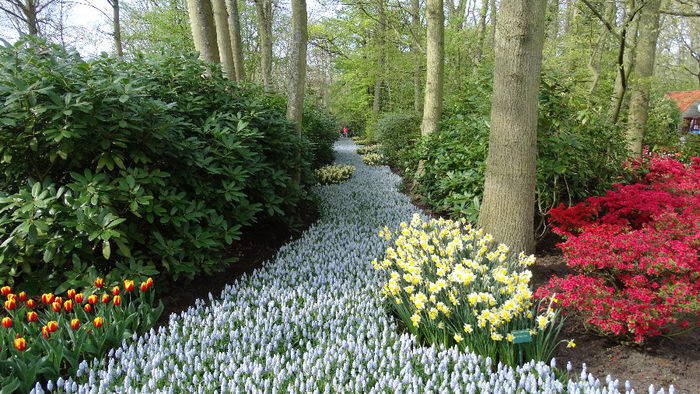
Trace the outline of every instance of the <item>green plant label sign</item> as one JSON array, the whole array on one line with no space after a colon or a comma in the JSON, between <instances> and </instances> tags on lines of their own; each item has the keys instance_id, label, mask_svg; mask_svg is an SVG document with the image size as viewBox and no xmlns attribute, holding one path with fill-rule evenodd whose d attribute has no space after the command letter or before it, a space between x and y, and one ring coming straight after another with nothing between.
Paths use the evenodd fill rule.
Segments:
<instances>
[{"instance_id":1,"label":"green plant label sign","mask_svg":"<svg viewBox=\"0 0 700 394\"><path fill-rule=\"evenodd\" d=\"M513 342L514 344L531 342L532 340L530 333L530 330L525 329L527 330L516 330L511 333L513 336Z\"/></svg>"}]
</instances>

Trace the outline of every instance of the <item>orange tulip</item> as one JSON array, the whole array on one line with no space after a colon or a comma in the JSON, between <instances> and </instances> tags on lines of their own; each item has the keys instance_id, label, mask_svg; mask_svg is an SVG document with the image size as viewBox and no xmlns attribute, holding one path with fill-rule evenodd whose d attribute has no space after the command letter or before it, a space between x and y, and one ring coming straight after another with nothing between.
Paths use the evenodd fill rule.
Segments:
<instances>
[{"instance_id":1,"label":"orange tulip","mask_svg":"<svg viewBox=\"0 0 700 394\"><path fill-rule=\"evenodd\" d=\"M97 295L93 294L89 296L88 297L88 303L93 305L97 303L98 297L97 299Z\"/></svg>"},{"instance_id":2,"label":"orange tulip","mask_svg":"<svg viewBox=\"0 0 700 394\"><path fill-rule=\"evenodd\" d=\"M4 317L2 320L2 326L6 328L10 328L12 325L12 321L10 317Z\"/></svg>"},{"instance_id":3,"label":"orange tulip","mask_svg":"<svg viewBox=\"0 0 700 394\"><path fill-rule=\"evenodd\" d=\"M101 299L102 303L106 303L105 304L109 302L110 298L109 294L103 294Z\"/></svg>"},{"instance_id":4,"label":"orange tulip","mask_svg":"<svg viewBox=\"0 0 700 394\"><path fill-rule=\"evenodd\" d=\"M118 286L114 286L112 290L112 294L116 296L120 294L120 288Z\"/></svg>"},{"instance_id":5,"label":"orange tulip","mask_svg":"<svg viewBox=\"0 0 700 394\"><path fill-rule=\"evenodd\" d=\"M26 348L27 347L25 339L20 337L21 338L16 338L14 341L14 345L17 350L20 351L24 351Z\"/></svg>"},{"instance_id":6,"label":"orange tulip","mask_svg":"<svg viewBox=\"0 0 700 394\"><path fill-rule=\"evenodd\" d=\"M96 317L93 322L94 322L95 327L98 328L102 326L103 324L103 318L101 317Z\"/></svg>"},{"instance_id":7,"label":"orange tulip","mask_svg":"<svg viewBox=\"0 0 700 394\"><path fill-rule=\"evenodd\" d=\"M60 312L62 308L62 304L58 302L53 302L52 304L52 308L54 312Z\"/></svg>"},{"instance_id":8,"label":"orange tulip","mask_svg":"<svg viewBox=\"0 0 700 394\"><path fill-rule=\"evenodd\" d=\"M101 288L103 287L104 283L104 282L103 278L97 278L94 283L96 287Z\"/></svg>"},{"instance_id":9,"label":"orange tulip","mask_svg":"<svg viewBox=\"0 0 700 394\"><path fill-rule=\"evenodd\" d=\"M153 285L153 280L150 276L146 281L147 284L150 289Z\"/></svg>"},{"instance_id":10,"label":"orange tulip","mask_svg":"<svg viewBox=\"0 0 700 394\"><path fill-rule=\"evenodd\" d=\"M46 304L50 304L53 302L54 296L52 293L44 293L41 298L42 302L43 302Z\"/></svg>"},{"instance_id":11,"label":"orange tulip","mask_svg":"<svg viewBox=\"0 0 700 394\"><path fill-rule=\"evenodd\" d=\"M92 305L90 304L85 304L84 308L85 312L90 313L92 310Z\"/></svg>"},{"instance_id":12,"label":"orange tulip","mask_svg":"<svg viewBox=\"0 0 700 394\"><path fill-rule=\"evenodd\" d=\"M27 318L28 322L36 322L38 319L38 315L36 312L32 311L28 312L27 313Z\"/></svg>"},{"instance_id":13,"label":"orange tulip","mask_svg":"<svg viewBox=\"0 0 700 394\"><path fill-rule=\"evenodd\" d=\"M67 291L67 295L69 299L73 299L76 294L76 290L74 289L70 289Z\"/></svg>"},{"instance_id":14,"label":"orange tulip","mask_svg":"<svg viewBox=\"0 0 700 394\"><path fill-rule=\"evenodd\" d=\"M63 304L63 300L62 297L55 297L53 301L56 302Z\"/></svg>"},{"instance_id":15,"label":"orange tulip","mask_svg":"<svg viewBox=\"0 0 700 394\"><path fill-rule=\"evenodd\" d=\"M16 307L16 302L12 299L5 301L5 308L9 310L14 310Z\"/></svg>"},{"instance_id":16,"label":"orange tulip","mask_svg":"<svg viewBox=\"0 0 700 394\"><path fill-rule=\"evenodd\" d=\"M44 338L48 339L50 336L50 332L47 326L43 326L42 329L42 334Z\"/></svg>"},{"instance_id":17,"label":"orange tulip","mask_svg":"<svg viewBox=\"0 0 700 394\"><path fill-rule=\"evenodd\" d=\"M84 297L83 293L77 293L74 298L75 302L79 304L83 302L84 298Z\"/></svg>"},{"instance_id":18,"label":"orange tulip","mask_svg":"<svg viewBox=\"0 0 700 394\"><path fill-rule=\"evenodd\" d=\"M74 330L78 329L80 324L79 319L75 318L77 319L72 319L70 323L71 328Z\"/></svg>"},{"instance_id":19,"label":"orange tulip","mask_svg":"<svg viewBox=\"0 0 700 394\"><path fill-rule=\"evenodd\" d=\"M28 299L30 300L27 300L26 304L28 308L33 309L36 305L35 306L35 301L32 299Z\"/></svg>"},{"instance_id":20,"label":"orange tulip","mask_svg":"<svg viewBox=\"0 0 700 394\"><path fill-rule=\"evenodd\" d=\"M125 291L129 292L133 290L134 286L134 284L133 280L125 280L124 283L124 287Z\"/></svg>"},{"instance_id":21,"label":"orange tulip","mask_svg":"<svg viewBox=\"0 0 700 394\"><path fill-rule=\"evenodd\" d=\"M73 301L69 299L70 300L65 301L64 305L64 309L68 312L72 311L74 306Z\"/></svg>"},{"instance_id":22,"label":"orange tulip","mask_svg":"<svg viewBox=\"0 0 700 394\"><path fill-rule=\"evenodd\" d=\"M18 295L19 302L20 301L25 301L27 297L27 296L25 292L20 292Z\"/></svg>"},{"instance_id":23,"label":"orange tulip","mask_svg":"<svg viewBox=\"0 0 700 394\"><path fill-rule=\"evenodd\" d=\"M113 299L113 303L116 307L117 306L121 305L121 299L119 295L115 295Z\"/></svg>"},{"instance_id":24,"label":"orange tulip","mask_svg":"<svg viewBox=\"0 0 700 394\"><path fill-rule=\"evenodd\" d=\"M147 291L149 288L147 283L146 282L142 282L140 285L140 290L143 292Z\"/></svg>"},{"instance_id":25,"label":"orange tulip","mask_svg":"<svg viewBox=\"0 0 700 394\"><path fill-rule=\"evenodd\" d=\"M7 286L3 286L5 287L0 288L0 294L2 294L2 296L6 296L11 293L11 287Z\"/></svg>"},{"instance_id":26,"label":"orange tulip","mask_svg":"<svg viewBox=\"0 0 700 394\"><path fill-rule=\"evenodd\" d=\"M58 330L58 323L55 321L49 321L46 326L49 332L53 333L54 332Z\"/></svg>"}]
</instances>

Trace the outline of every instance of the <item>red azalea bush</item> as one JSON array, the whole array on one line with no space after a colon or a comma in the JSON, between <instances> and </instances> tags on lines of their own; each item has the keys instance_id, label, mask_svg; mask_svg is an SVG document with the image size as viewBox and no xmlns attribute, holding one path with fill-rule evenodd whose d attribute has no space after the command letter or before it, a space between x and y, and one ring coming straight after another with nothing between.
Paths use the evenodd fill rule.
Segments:
<instances>
[{"instance_id":1,"label":"red azalea bush","mask_svg":"<svg viewBox=\"0 0 700 394\"><path fill-rule=\"evenodd\" d=\"M700 158L695 157L688 166L678 162L673 155L646 153L643 157L626 164L638 183L626 185L617 185L604 196L589 198L584 202L571 207L561 206L550 211L550 221L555 232L568 238L559 247L563 250L567 263L577 274L561 278L555 277L546 285L537 290L536 297L544 298L556 293L564 310L580 315L586 323L601 333L641 342L650 337L667 333L678 327L687 328L689 323L682 316L700 316L700 261L698 255L700 241Z\"/></svg>"}]
</instances>

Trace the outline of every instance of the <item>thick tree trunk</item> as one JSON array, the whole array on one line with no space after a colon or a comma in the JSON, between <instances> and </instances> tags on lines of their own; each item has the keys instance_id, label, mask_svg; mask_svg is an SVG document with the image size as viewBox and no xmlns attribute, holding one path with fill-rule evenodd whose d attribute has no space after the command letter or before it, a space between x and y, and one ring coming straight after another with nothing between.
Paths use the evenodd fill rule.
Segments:
<instances>
[{"instance_id":1,"label":"thick tree trunk","mask_svg":"<svg viewBox=\"0 0 700 394\"><path fill-rule=\"evenodd\" d=\"M25 17L27 24L28 31L29 35L38 36L39 34L38 18L37 11L37 5L36 0L26 0L24 5L21 7Z\"/></svg>"},{"instance_id":2,"label":"thick tree trunk","mask_svg":"<svg viewBox=\"0 0 700 394\"><path fill-rule=\"evenodd\" d=\"M229 33L230 31L228 23L228 14L226 7L225 0L211 0L216 30L217 44L224 76L231 80L235 80L235 75L232 50L232 41Z\"/></svg>"},{"instance_id":3,"label":"thick tree trunk","mask_svg":"<svg viewBox=\"0 0 700 394\"><path fill-rule=\"evenodd\" d=\"M443 0L427 0L427 71L424 108L421 130L423 136L430 134L438 130L442 113L443 95L444 53L444 19Z\"/></svg>"},{"instance_id":4,"label":"thick tree trunk","mask_svg":"<svg viewBox=\"0 0 700 394\"><path fill-rule=\"evenodd\" d=\"M412 23L413 37L411 49L414 59L414 68L413 72L414 80L414 111L417 113L421 112L423 98L422 91L422 59L420 47L418 42L419 36L419 32L421 31L420 10L420 0L411 0L412 10Z\"/></svg>"},{"instance_id":5,"label":"thick tree trunk","mask_svg":"<svg viewBox=\"0 0 700 394\"><path fill-rule=\"evenodd\" d=\"M216 42L216 32L214 27L213 14L210 0L187 0L188 10L193 37L196 50L200 52L200 58L206 62L215 63L219 63L219 54Z\"/></svg>"},{"instance_id":6,"label":"thick tree trunk","mask_svg":"<svg viewBox=\"0 0 700 394\"><path fill-rule=\"evenodd\" d=\"M272 26L272 0L255 0L256 7L258 18L258 31L260 42L261 74L262 72L263 85L266 91L272 91Z\"/></svg>"},{"instance_id":7,"label":"thick tree trunk","mask_svg":"<svg viewBox=\"0 0 700 394\"><path fill-rule=\"evenodd\" d=\"M241 34L240 31L240 18L238 8L238 0L226 0L226 6L228 15L229 33L231 40L231 44L235 75L235 81L239 83L245 80L245 67L243 58Z\"/></svg>"},{"instance_id":8,"label":"thick tree trunk","mask_svg":"<svg viewBox=\"0 0 700 394\"><path fill-rule=\"evenodd\" d=\"M306 57L308 36L307 33L307 21L306 0L292 0L292 37L289 70L287 114L287 118L295 122L297 135L300 139L302 135L302 122L305 82L306 78ZM298 183L300 180L300 166L295 177ZM301 153L297 151L297 160L300 165Z\"/></svg>"},{"instance_id":9,"label":"thick tree trunk","mask_svg":"<svg viewBox=\"0 0 700 394\"><path fill-rule=\"evenodd\" d=\"M378 51L376 77L375 82L373 104L373 114L378 115L381 109L382 93L381 95L383 82L386 57L386 45L385 41L386 27L385 0L378 0L378 18L377 43Z\"/></svg>"},{"instance_id":10,"label":"thick tree trunk","mask_svg":"<svg viewBox=\"0 0 700 394\"><path fill-rule=\"evenodd\" d=\"M120 7L119 0L111 0L113 11L113 30L116 53L118 57L122 57L123 53L121 36L120 15Z\"/></svg>"},{"instance_id":11,"label":"thick tree trunk","mask_svg":"<svg viewBox=\"0 0 700 394\"><path fill-rule=\"evenodd\" d=\"M629 149L633 156L641 156L642 146L646 128L649 106L650 80L653 74L656 49L659 32L660 6L661 0L650 0L642 11L640 19L640 31L636 49L634 79L631 88L631 93L627 132L626 136Z\"/></svg>"},{"instance_id":12,"label":"thick tree trunk","mask_svg":"<svg viewBox=\"0 0 700 394\"><path fill-rule=\"evenodd\" d=\"M534 251L534 224L538 99L544 31L545 0L511 0L502 3L500 8L495 51L494 85L492 99L491 124L483 200L479 217L478 225L494 236L497 241L507 244L515 251L524 250L529 253Z\"/></svg>"}]
</instances>

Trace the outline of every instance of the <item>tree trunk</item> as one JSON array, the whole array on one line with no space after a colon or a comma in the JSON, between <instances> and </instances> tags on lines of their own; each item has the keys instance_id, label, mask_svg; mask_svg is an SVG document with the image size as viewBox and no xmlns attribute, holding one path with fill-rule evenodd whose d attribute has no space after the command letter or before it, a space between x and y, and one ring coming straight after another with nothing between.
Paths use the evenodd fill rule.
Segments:
<instances>
[{"instance_id":1,"label":"tree trunk","mask_svg":"<svg viewBox=\"0 0 700 394\"><path fill-rule=\"evenodd\" d=\"M25 5L21 6L23 12L26 19L29 35L38 36L39 34L38 18L37 13L37 5L35 0L26 0Z\"/></svg>"},{"instance_id":2,"label":"tree trunk","mask_svg":"<svg viewBox=\"0 0 700 394\"><path fill-rule=\"evenodd\" d=\"M632 23L632 21L624 17L623 26L620 33L617 70L614 88L610 110L610 118L613 125L618 123L627 90L627 81L632 65L632 61L636 47L636 38L638 27L638 23ZM632 44L628 44L628 36L630 35L628 31L632 26L631 39ZM630 50L625 49L630 46Z\"/></svg>"},{"instance_id":3,"label":"tree trunk","mask_svg":"<svg viewBox=\"0 0 700 394\"><path fill-rule=\"evenodd\" d=\"M238 0L226 0L226 6L228 14L229 34L231 39L231 43L235 75L235 81L239 83L245 80L245 67L243 58L241 34L240 31L240 18L238 8Z\"/></svg>"},{"instance_id":4,"label":"tree trunk","mask_svg":"<svg viewBox=\"0 0 700 394\"><path fill-rule=\"evenodd\" d=\"M438 130L442 113L443 91L444 59L444 19L443 0L427 0L427 72L425 94L424 109L421 130L423 137Z\"/></svg>"},{"instance_id":5,"label":"tree trunk","mask_svg":"<svg viewBox=\"0 0 700 394\"><path fill-rule=\"evenodd\" d=\"M648 115L650 84L653 73L657 41L659 33L660 5L660 0L650 0L641 12L640 23L640 31L636 49L634 79L631 88L631 93L627 132L626 137L629 149L633 156L641 156L643 140L645 133Z\"/></svg>"},{"instance_id":6,"label":"tree trunk","mask_svg":"<svg viewBox=\"0 0 700 394\"><path fill-rule=\"evenodd\" d=\"M474 62L473 73L476 74L478 65L480 64L483 54L483 49L486 31L486 18L488 9L488 5L489 0L482 0L482 5L480 10L478 30L478 38L475 56L474 57Z\"/></svg>"},{"instance_id":7,"label":"tree trunk","mask_svg":"<svg viewBox=\"0 0 700 394\"><path fill-rule=\"evenodd\" d=\"M553 42L558 38L559 34L560 21L559 18L559 6L560 0L549 0L548 12L551 18L551 21L546 30L547 40Z\"/></svg>"},{"instance_id":8,"label":"tree trunk","mask_svg":"<svg viewBox=\"0 0 700 394\"><path fill-rule=\"evenodd\" d=\"M229 33L228 16L226 8L225 0L211 0L215 22L217 42L222 67L224 76L230 80L235 80L235 75L232 50L232 41Z\"/></svg>"},{"instance_id":9,"label":"tree trunk","mask_svg":"<svg viewBox=\"0 0 700 394\"><path fill-rule=\"evenodd\" d=\"M213 15L210 0L187 0L188 10L193 37L196 50L200 52L200 58L206 62L215 63L219 63L219 54L216 42L216 32L214 26Z\"/></svg>"},{"instance_id":10,"label":"tree trunk","mask_svg":"<svg viewBox=\"0 0 700 394\"><path fill-rule=\"evenodd\" d=\"M121 36L120 15L120 7L119 0L111 0L113 11L113 30L116 53L118 57L122 57L123 53Z\"/></svg>"},{"instance_id":11,"label":"tree trunk","mask_svg":"<svg viewBox=\"0 0 700 394\"><path fill-rule=\"evenodd\" d=\"M497 17L498 19L497 13L496 0L490 0L490 6L491 24L490 47L494 48L495 46L496 27L497 23Z\"/></svg>"},{"instance_id":12,"label":"tree trunk","mask_svg":"<svg viewBox=\"0 0 700 394\"><path fill-rule=\"evenodd\" d=\"M610 35L609 31L603 26L601 26L599 36L588 64L589 71L591 72L591 83L589 89L589 93L592 97L596 93L601 73L601 67L602 55L605 47L605 43ZM608 21L614 20L616 9L615 2L612 1L606 4L605 17Z\"/></svg>"},{"instance_id":13,"label":"tree trunk","mask_svg":"<svg viewBox=\"0 0 700 394\"><path fill-rule=\"evenodd\" d=\"M255 0L256 7L258 18L258 31L260 43L261 71L262 73L263 85L266 91L272 91L272 4L272 0Z\"/></svg>"},{"instance_id":14,"label":"tree trunk","mask_svg":"<svg viewBox=\"0 0 700 394\"><path fill-rule=\"evenodd\" d=\"M483 200L479 217L478 225L494 236L497 241L507 244L514 251L524 250L529 253L534 252L534 218L536 167L538 100L544 31L545 0L511 0L502 3L500 8L495 51L494 84L492 99L491 124Z\"/></svg>"},{"instance_id":15,"label":"tree trunk","mask_svg":"<svg viewBox=\"0 0 700 394\"><path fill-rule=\"evenodd\" d=\"M566 3L565 15L564 26L564 34L568 34L570 30L571 25L573 18L575 6L575 1L577 0L567 0Z\"/></svg>"},{"instance_id":16,"label":"tree trunk","mask_svg":"<svg viewBox=\"0 0 700 394\"><path fill-rule=\"evenodd\" d=\"M411 49L414 59L414 111L420 114L423 100L422 89L422 66L420 46L418 42L419 32L421 31L420 10L420 0L411 0L412 10L412 23L413 37Z\"/></svg>"},{"instance_id":17,"label":"tree trunk","mask_svg":"<svg viewBox=\"0 0 700 394\"><path fill-rule=\"evenodd\" d=\"M308 36L307 33L307 21L306 0L292 0L292 27L293 31L290 56L288 90L287 113L287 118L295 122L297 135L300 139L302 135L302 121L305 83L306 75L306 57ZM297 182L300 182L300 165L296 175ZM299 165L301 158L301 152L297 152L297 160Z\"/></svg>"},{"instance_id":18,"label":"tree trunk","mask_svg":"<svg viewBox=\"0 0 700 394\"><path fill-rule=\"evenodd\" d=\"M385 63L386 52L385 35L386 29L385 0L378 0L378 20L377 43L378 50L377 65L373 103L373 114L378 115L381 109L382 94L381 94L383 82Z\"/></svg>"}]
</instances>

